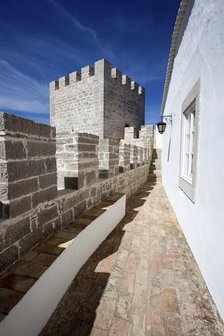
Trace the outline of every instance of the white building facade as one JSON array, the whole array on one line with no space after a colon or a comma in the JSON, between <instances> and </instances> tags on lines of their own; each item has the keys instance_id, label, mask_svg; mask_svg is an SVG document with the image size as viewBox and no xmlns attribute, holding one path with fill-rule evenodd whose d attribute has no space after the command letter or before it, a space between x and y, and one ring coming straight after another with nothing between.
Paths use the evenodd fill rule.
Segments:
<instances>
[{"instance_id":1,"label":"white building facade","mask_svg":"<svg viewBox=\"0 0 224 336\"><path fill-rule=\"evenodd\" d=\"M182 0L180 7L172 39L172 43L165 84L162 111L163 115L172 115L172 123L167 123L167 128L163 136L162 164L163 182L166 191L188 243L198 264L210 292L223 319L224 317L224 0Z\"/></svg>"}]
</instances>

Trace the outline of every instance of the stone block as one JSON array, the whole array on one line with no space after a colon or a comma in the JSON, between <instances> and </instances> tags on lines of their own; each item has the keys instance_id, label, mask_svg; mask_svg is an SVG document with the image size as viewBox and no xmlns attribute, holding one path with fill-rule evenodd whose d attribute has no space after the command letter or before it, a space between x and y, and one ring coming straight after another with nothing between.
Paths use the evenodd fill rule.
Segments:
<instances>
[{"instance_id":1,"label":"stone block","mask_svg":"<svg viewBox=\"0 0 224 336\"><path fill-rule=\"evenodd\" d=\"M4 270L17 260L18 260L19 256L18 251L18 247L16 245L12 245L7 249L3 251L0 255L0 272L4 271Z\"/></svg>"},{"instance_id":2,"label":"stone block","mask_svg":"<svg viewBox=\"0 0 224 336\"><path fill-rule=\"evenodd\" d=\"M82 213L87 209L86 201L85 200L79 203L73 207L74 214L74 218L81 214Z\"/></svg>"},{"instance_id":3,"label":"stone block","mask_svg":"<svg viewBox=\"0 0 224 336\"><path fill-rule=\"evenodd\" d=\"M46 170L47 175L48 173L52 173L57 171L56 164L56 158L54 157L50 158L47 158L45 162Z\"/></svg>"},{"instance_id":4,"label":"stone block","mask_svg":"<svg viewBox=\"0 0 224 336\"><path fill-rule=\"evenodd\" d=\"M78 152L83 152L81 151L86 152L95 152L96 150L96 146L93 144L86 144L78 143Z\"/></svg>"},{"instance_id":5,"label":"stone block","mask_svg":"<svg viewBox=\"0 0 224 336\"><path fill-rule=\"evenodd\" d=\"M6 248L22 238L23 237L30 233L31 229L30 228L30 222L29 217L27 217L23 219L14 223L7 225L4 238L4 248Z\"/></svg>"},{"instance_id":6,"label":"stone block","mask_svg":"<svg viewBox=\"0 0 224 336\"><path fill-rule=\"evenodd\" d=\"M99 160L92 159L94 160L85 159L83 160L79 160L78 167L78 171L82 171L84 170L88 171L98 169L99 164L98 161Z\"/></svg>"},{"instance_id":7,"label":"stone block","mask_svg":"<svg viewBox=\"0 0 224 336\"><path fill-rule=\"evenodd\" d=\"M62 211L63 212L64 212L72 208L72 207L80 202L80 195L76 192L71 192L73 193L66 195L62 200L61 198L60 204L59 206Z\"/></svg>"},{"instance_id":8,"label":"stone block","mask_svg":"<svg viewBox=\"0 0 224 336\"><path fill-rule=\"evenodd\" d=\"M41 226L46 223L58 217L58 215L57 206L55 205L52 206L48 205L45 209L41 209L37 216L38 216L38 224Z\"/></svg>"},{"instance_id":9,"label":"stone block","mask_svg":"<svg viewBox=\"0 0 224 336\"><path fill-rule=\"evenodd\" d=\"M58 137L56 139L56 146L59 145L63 145L71 143L72 145L73 141L73 137L72 139L71 135L64 134L67 136L65 137L60 137L60 135L58 135Z\"/></svg>"},{"instance_id":10,"label":"stone block","mask_svg":"<svg viewBox=\"0 0 224 336\"><path fill-rule=\"evenodd\" d=\"M9 183L8 186L8 196L10 200L26 195L34 192L38 190L38 180L36 176L35 178L25 179L27 180L18 181L13 183Z\"/></svg>"},{"instance_id":11,"label":"stone block","mask_svg":"<svg viewBox=\"0 0 224 336\"><path fill-rule=\"evenodd\" d=\"M42 228L44 230L42 230L44 238L45 238L57 231L61 229L61 222L60 218L57 218L43 225Z\"/></svg>"},{"instance_id":12,"label":"stone block","mask_svg":"<svg viewBox=\"0 0 224 336\"><path fill-rule=\"evenodd\" d=\"M86 172L85 177L85 185L86 187L96 183L97 182L97 178L96 173L95 171L90 171L92 172Z\"/></svg>"},{"instance_id":13,"label":"stone block","mask_svg":"<svg viewBox=\"0 0 224 336\"><path fill-rule=\"evenodd\" d=\"M9 205L9 218L13 218L20 215L25 213L31 210L31 196L27 196L11 201Z\"/></svg>"},{"instance_id":14,"label":"stone block","mask_svg":"<svg viewBox=\"0 0 224 336\"><path fill-rule=\"evenodd\" d=\"M33 196L32 194L32 205L34 209L38 204L48 201L53 200L55 197L56 199L57 191L57 187L55 186L36 192Z\"/></svg>"},{"instance_id":15,"label":"stone block","mask_svg":"<svg viewBox=\"0 0 224 336\"><path fill-rule=\"evenodd\" d=\"M0 157L3 159L13 159L17 160L18 159L22 159L26 158L26 152L24 144L22 141L17 141L7 140L5 141L0 141ZM4 147L3 145L4 142Z\"/></svg>"},{"instance_id":16,"label":"stone block","mask_svg":"<svg viewBox=\"0 0 224 336\"><path fill-rule=\"evenodd\" d=\"M55 173L49 173L51 174L47 174L45 175L39 176L39 187L42 189L47 188L49 187L57 184L57 174Z\"/></svg>"},{"instance_id":17,"label":"stone block","mask_svg":"<svg viewBox=\"0 0 224 336\"><path fill-rule=\"evenodd\" d=\"M67 225L73 221L73 213L72 209L71 209L67 211L62 214L61 223L62 223L62 227L66 226Z\"/></svg>"},{"instance_id":18,"label":"stone block","mask_svg":"<svg viewBox=\"0 0 224 336\"><path fill-rule=\"evenodd\" d=\"M7 163L8 175L8 180L9 182L13 182L18 180L22 180L33 176L37 176L45 174L45 160L27 160L25 161L12 161Z\"/></svg>"},{"instance_id":19,"label":"stone block","mask_svg":"<svg viewBox=\"0 0 224 336\"><path fill-rule=\"evenodd\" d=\"M56 144L52 142L42 141L28 141L27 144L28 157L30 158L39 157L43 157L54 156L56 152Z\"/></svg>"}]
</instances>

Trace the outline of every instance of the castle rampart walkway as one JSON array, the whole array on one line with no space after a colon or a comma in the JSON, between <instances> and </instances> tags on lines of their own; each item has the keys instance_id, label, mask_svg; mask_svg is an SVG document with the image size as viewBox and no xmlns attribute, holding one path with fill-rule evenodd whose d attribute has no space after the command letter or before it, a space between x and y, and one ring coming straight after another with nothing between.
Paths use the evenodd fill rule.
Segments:
<instances>
[{"instance_id":1,"label":"castle rampart walkway","mask_svg":"<svg viewBox=\"0 0 224 336\"><path fill-rule=\"evenodd\" d=\"M127 214L118 226L100 246L80 271L61 301L42 333L41 336L54 335L81 335L104 336L108 335L159 336L203 336L219 336L224 335L224 327L217 314L216 309L209 293L169 203L160 180L150 181L127 201Z\"/></svg>"}]
</instances>

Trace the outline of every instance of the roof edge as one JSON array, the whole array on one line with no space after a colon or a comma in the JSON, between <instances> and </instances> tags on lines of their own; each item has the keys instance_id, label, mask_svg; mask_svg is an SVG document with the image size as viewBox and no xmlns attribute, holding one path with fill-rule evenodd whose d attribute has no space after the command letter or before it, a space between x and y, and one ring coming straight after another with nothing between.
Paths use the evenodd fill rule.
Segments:
<instances>
[{"instance_id":1,"label":"roof edge","mask_svg":"<svg viewBox=\"0 0 224 336\"><path fill-rule=\"evenodd\" d=\"M161 115L163 115L167 98L169 88L173 70L174 61L177 51L179 37L183 24L186 15L188 11L188 9L192 1L193 0L182 0L180 4L180 5L176 19L172 36L171 48L170 49L167 68L166 73L165 81L164 85L162 102L161 109Z\"/></svg>"}]
</instances>

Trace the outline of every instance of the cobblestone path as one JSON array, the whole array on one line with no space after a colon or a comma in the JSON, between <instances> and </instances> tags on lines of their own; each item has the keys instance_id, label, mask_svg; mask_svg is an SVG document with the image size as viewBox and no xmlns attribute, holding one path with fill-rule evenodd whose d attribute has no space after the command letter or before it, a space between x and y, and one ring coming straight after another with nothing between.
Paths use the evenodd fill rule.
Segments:
<instances>
[{"instance_id":1,"label":"cobblestone path","mask_svg":"<svg viewBox=\"0 0 224 336\"><path fill-rule=\"evenodd\" d=\"M55 335L61 336L65 335L82 336L88 335L97 336L113 336L118 335L141 336L145 335L150 336L219 336L224 335L224 326L218 317L216 309L202 277L169 203L160 180L149 182L127 201L127 214L119 225L101 245L80 271L42 332L40 336Z\"/></svg>"}]
</instances>

